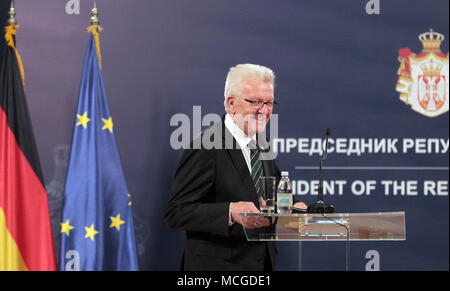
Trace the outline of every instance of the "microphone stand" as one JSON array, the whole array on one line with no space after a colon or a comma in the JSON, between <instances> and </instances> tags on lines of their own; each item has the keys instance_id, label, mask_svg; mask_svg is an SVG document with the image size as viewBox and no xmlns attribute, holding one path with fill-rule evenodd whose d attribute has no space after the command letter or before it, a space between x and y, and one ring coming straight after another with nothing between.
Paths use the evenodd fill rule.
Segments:
<instances>
[{"instance_id":1,"label":"microphone stand","mask_svg":"<svg viewBox=\"0 0 450 291\"><path fill-rule=\"evenodd\" d=\"M326 134L326 142L325 151L320 160L319 169L319 181L318 194L318 198L317 202L313 204L308 206L307 211L309 213L334 213L334 210L335 211L333 206L328 204L323 201L323 183L322 170L323 162L327 157L328 143L328 139L331 134L331 129L327 127Z\"/></svg>"}]
</instances>

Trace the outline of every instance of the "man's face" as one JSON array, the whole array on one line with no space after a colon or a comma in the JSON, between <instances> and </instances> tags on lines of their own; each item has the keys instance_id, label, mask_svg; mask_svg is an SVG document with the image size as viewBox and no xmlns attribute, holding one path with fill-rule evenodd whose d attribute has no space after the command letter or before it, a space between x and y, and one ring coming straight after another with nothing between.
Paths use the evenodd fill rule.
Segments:
<instances>
[{"instance_id":1,"label":"man's face","mask_svg":"<svg viewBox=\"0 0 450 291\"><path fill-rule=\"evenodd\" d=\"M264 131L265 127L269 120L273 110L273 107L266 105L260 105L246 101L248 100L252 101L273 102L274 100L274 89L271 83L253 79L248 79L243 82L240 96L229 96L227 99L228 111L232 116L234 121L248 136L252 136L257 133Z\"/></svg>"}]
</instances>

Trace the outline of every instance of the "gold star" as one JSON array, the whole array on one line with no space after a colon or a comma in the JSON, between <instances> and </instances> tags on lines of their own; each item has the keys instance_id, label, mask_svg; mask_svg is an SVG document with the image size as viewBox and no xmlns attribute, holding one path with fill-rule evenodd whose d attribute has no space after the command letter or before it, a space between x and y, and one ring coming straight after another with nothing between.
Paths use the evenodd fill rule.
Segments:
<instances>
[{"instance_id":1,"label":"gold star","mask_svg":"<svg viewBox=\"0 0 450 291\"><path fill-rule=\"evenodd\" d=\"M87 116L87 112L86 112L82 115L77 114L77 118L79 119L78 124L77 122L76 126L83 125L83 126L86 130L87 126L87 123L90 122L91 118L90 120Z\"/></svg>"},{"instance_id":2,"label":"gold star","mask_svg":"<svg viewBox=\"0 0 450 291\"><path fill-rule=\"evenodd\" d=\"M128 196L130 200L128 203L128 206L131 206L132 204L131 198L131 194L128 194Z\"/></svg>"},{"instance_id":3,"label":"gold star","mask_svg":"<svg viewBox=\"0 0 450 291\"><path fill-rule=\"evenodd\" d=\"M89 237L93 242L94 240L94 235L98 234L99 232L94 229L94 224L92 224L89 228L85 226L86 234L84 238L88 238Z\"/></svg>"},{"instance_id":4,"label":"gold star","mask_svg":"<svg viewBox=\"0 0 450 291\"><path fill-rule=\"evenodd\" d=\"M74 229L74 227L69 224L69 219L64 223L60 223L61 227L61 229L60 233L65 233L68 237L70 234L70 230Z\"/></svg>"},{"instance_id":5,"label":"gold star","mask_svg":"<svg viewBox=\"0 0 450 291\"><path fill-rule=\"evenodd\" d=\"M109 129L109 130L112 134L113 130L113 122L111 117L108 119L106 119L102 118L103 122L104 122L104 126L103 126L102 130Z\"/></svg>"},{"instance_id":6,"label":"gold star","mask_svg":"<svg viewBox=\"0 0 450 291\"><path fill-rule=\"evenodd\" d=\"M120 225L125 223L125 221L122 221L120 218L120 214L119 214L115 217L110 216L110 218L112 222L110 226L110 228L116 227L117 230L120 231Z\"/></svg>"}]
</instances>

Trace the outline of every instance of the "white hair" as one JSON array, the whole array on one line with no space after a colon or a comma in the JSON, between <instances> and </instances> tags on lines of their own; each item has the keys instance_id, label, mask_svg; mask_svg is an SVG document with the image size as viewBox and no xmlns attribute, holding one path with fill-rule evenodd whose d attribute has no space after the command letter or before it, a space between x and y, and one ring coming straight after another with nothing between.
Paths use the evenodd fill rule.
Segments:
<instances>
[{"instance_id":1,"label":"white hair","mask_svg":"<svg viewBox=\"0 0 450 291\"><path fill-rule=\"evenodd\" d=\"M239 64L234 67L231 67L226 78L224 95L225 99L224 104L226 112L228 113L227 102L227 98L230 96L240 97L242 89L240 85L245 81L250 79L254 79L262 81L271 83L274 88L275 84L275 76L273 71L269 68L264 66L253 64Z\"/></svg>"}]
</instances>

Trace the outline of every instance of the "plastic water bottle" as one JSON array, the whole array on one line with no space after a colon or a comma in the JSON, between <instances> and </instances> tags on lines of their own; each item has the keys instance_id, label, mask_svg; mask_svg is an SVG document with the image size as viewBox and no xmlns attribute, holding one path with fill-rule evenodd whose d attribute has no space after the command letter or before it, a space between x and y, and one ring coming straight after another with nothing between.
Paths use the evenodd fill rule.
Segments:
<instances>
[{"instance_id":1,"label":"plastic water bottle","mask_svg":"<svg viewBox=\"0 0 450 291\"><path fill-rule=\"evenodd\" d=\"M283 171L282 173L281 171L281 179L278 185L277 190L277 213L282 214L290 214L292 210L293 200L292 191L292 187L291 183L289 179L289 174L287 171Z\"/></svg>"}]
</instances>

